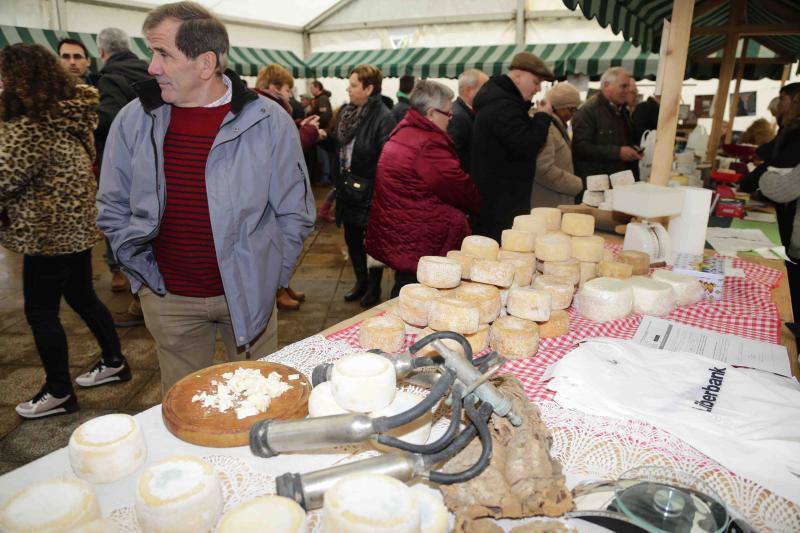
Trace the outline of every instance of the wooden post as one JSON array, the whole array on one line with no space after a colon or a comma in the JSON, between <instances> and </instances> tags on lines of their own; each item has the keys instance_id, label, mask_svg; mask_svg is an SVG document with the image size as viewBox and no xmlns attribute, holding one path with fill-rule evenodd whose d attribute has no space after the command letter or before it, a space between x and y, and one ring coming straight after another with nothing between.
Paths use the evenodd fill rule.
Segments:
<instances>
[{"instance_id":1,"label":"wooden post","mask_svg":"<svg viewBox=\"0 0 800 533\"><path fill-rule=\"evenodd\" d=\"M789 76L790 70L792 66L791 64L785 64L783 70L782 75L780 83L780 88L783 88Z\"/></svg>"},{"instance_id":2,"label":"wooden post","mask_svg":"<svg viewBox=\"0 0 800 533\"><path fill-rule=\"evenodd\" d=\"M526 4L525 0L517 0L517 5L515 15L515 44L519 47L524 47L526 40L526 25L525 10Z\"/></svg>"},{"instance_id":3,"label":"wooden post","mask_svg":"<svg viewBox=\"0 0 800 533\"><path fill-rule=\"evenodd\" d=\"M733 72L735 61L736 46L738 42L738 34L734 33L729 33L726 38L726 42L724 48L718 83L718 89L714 100L713 119L706 156L706 161L713 165L715 161L722 127L730 83Z\"/></svg>"},{"instance_id":4,"label":"wooden post","mask_svg":"<svg viewBox=\"0 0 800 533\"><path fill-rule=\"evenodd\" d=\"M729 114L729 120L730 126L726 132L725 141L726 145L732 143L732 135L734 128L735 117L737 116L739 99L740 99L740 88L746 63L747 50L748 44L748 39L744 37L742 51L737 69L737 77Z\"/></svg>"},{"instance_id":5,"label":"wooden post","mask_svg":"<svg viewBox=\"0 0 800 533\"><path fill-rule=\"evenodd\" d=\"M693 15L694 0L675 0L673 6L664 71L654 154L650 178L650 182L656 185L666 185L669 179L672 165L676 131L682 86L685 74L687 55Z\"/></svg>"}]
</instances>

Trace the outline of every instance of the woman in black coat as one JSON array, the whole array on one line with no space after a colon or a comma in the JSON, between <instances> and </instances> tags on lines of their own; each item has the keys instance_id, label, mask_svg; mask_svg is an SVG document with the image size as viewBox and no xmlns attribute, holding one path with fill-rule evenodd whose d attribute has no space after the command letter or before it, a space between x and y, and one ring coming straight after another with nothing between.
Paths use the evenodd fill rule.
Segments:
<instances>
[{"instance_id":1,"label":"woman in black coat","mask_svg":"<svg viewBox=\"0 0 800 533\"><path fill-rule=\"evenodd\" d=\"M334 134L338 146L336 172L336 223L344 226L345 239L357 281L352 290L343 297L347 301L353 301L360 298L362 307L373 306L380 299L381 267L367 269L367 258L364 241L378 160L384 145L396 124L391 112L382 102L381 95L382 72L377 67L365 64L354 67L349 77L348 94L351 100L340 112Z\"/></svg>"}]
</instances>

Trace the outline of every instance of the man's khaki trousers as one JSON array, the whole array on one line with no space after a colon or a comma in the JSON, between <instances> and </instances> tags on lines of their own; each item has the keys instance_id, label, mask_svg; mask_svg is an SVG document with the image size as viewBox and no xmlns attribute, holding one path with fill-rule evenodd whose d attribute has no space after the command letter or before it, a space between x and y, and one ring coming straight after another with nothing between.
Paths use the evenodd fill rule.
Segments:
<instances>
[{"instance_id":1,"label":"man's khaki trousers","mask_svg":"<svg viewBox=\"0 0 800 533\"><path fill-rule=\"evenodd\" d=\"M144 287L138 292L146 326L156 343L161 372L162 394L166 393L172 385L188 374L212 365L214 357L217 332L219 332L228 361L240 361L246 358L245 347L237 347L225 295L209 298L185 297L168 293L163 298ZM250 344L250 359L257 359L277 350L277 311L274 307L265 331Z\"/></svg>"}]
</instances>

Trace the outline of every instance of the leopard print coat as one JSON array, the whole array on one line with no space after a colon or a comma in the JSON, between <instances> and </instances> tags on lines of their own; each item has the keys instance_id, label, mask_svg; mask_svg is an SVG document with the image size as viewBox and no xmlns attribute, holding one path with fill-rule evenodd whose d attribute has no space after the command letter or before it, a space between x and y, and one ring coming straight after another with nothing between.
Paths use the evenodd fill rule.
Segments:
<instances>
[{"instance_id":1,"label":"leopard print coat","mask_svg":"<svg viewBox=\"0 0 800 533\"><path fill-rule=\"evenodd\" d=\"M92 166L95 156L93 132L97 124L96 108L99 100L96 89L81 84L74 99L58 102L56 111L51 113L42 121L36 122L23 115L8 121L0 121L0 244L12 251L28 255L60 255L83 251L92 247L101 237L96 221L97 212L95 204L97 185Z\"/></svg>"}]
</instances>

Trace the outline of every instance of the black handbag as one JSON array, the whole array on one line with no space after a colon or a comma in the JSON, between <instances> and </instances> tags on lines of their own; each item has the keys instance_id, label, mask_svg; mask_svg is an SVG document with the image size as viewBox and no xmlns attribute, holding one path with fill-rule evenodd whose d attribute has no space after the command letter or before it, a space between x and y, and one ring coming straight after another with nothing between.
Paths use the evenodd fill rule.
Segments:
<instances>
[{"instance_id":1,"label":"black handbag","mask_svg":"<svg viewBox=\"0 0 800 533\"><path fill-rule=\"evenodd\" d=\"M354 204L363 204L368 203L371 197L374 181L371 179L365 179L355 175L348 171L344 171L341 187L337 187L337 199L345 203Z\"/></svg>"}]
</instances>

